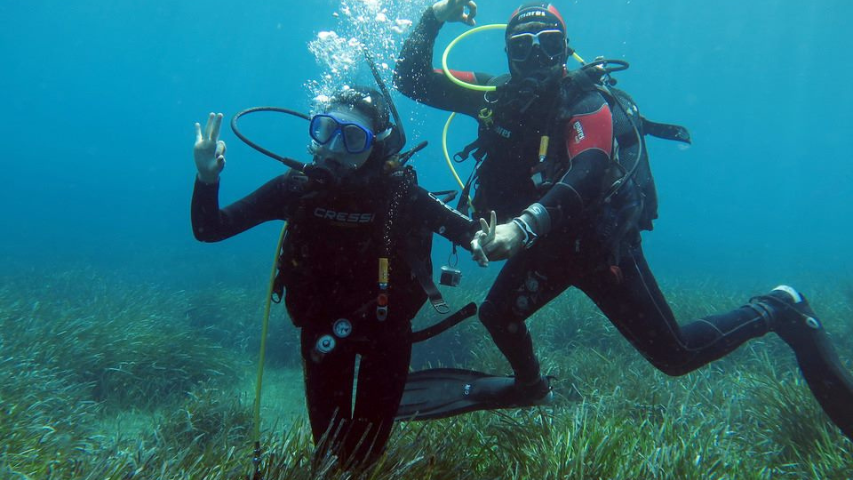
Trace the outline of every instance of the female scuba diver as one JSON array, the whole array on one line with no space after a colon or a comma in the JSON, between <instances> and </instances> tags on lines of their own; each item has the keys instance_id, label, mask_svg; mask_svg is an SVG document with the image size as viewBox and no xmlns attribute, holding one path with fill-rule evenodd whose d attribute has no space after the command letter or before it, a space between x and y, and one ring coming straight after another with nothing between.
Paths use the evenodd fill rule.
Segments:
<instances>
[{"instance_id":1,"label":"female scuba diver","mask_svg":"<svg viewBox=\"0 0 853 480\"><path fill-rule=\"evenodd\" d=\"M437 232L459 244L468 245L478 227L418 186L413 170L396 162L401 143L390 118L388 100L372 88L355 87L337 91L310 121L312 163L302 171L292 169L223 209L218 204L219 176L225 164L225 143L218 139L223 115L211 113L203 130L197 122L194 158L198 171L191 206L193 233L200 242L219 242L270 220L288 221L286 241L282 250L279 278L285 288L285 304L291 320L300 329L306 398L317 458L332 453L344 468L373 461L385 448L406 381L411 352L411 321L428 297L420 280L431 272L431 232ZM357 384L353 408L354 380Z\"/></svg>"}]
</instances>

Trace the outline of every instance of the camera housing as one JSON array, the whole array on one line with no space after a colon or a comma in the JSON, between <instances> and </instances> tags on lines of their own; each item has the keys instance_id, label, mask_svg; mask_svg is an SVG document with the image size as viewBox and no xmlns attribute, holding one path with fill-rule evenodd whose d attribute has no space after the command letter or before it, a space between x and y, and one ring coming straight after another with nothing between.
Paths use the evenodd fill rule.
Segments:
<instances>
[{"instance_id":1,"label":"camera housing","mask_svg":"<svg viewBox=\"0 0 853 480\"><path fill-rule=\"evenodd\" d=\"M442 266L440 276L440 284L453 287L458 286L461 280L462 274L461 270L452 267L446 266Z\"/></svg>"}]
</instances>

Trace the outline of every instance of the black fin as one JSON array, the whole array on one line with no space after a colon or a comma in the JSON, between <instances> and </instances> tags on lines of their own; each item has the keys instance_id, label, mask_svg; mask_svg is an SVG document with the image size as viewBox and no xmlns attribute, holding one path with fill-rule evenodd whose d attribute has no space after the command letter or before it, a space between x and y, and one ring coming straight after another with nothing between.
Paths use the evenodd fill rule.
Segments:
<instances>
[{"instance_id":1,"label":"black fin","mask_svg":"<svg viewBox=\"0 0 853 480\"><path fill-rule=\"evenodd\" d=\"M473 411L523 407L549 403L552 397L550 390L541 398L534 399L525 398L516 386L514 377L504 376L496 376L469 370L449 368L438 368L409 373L404 393L395 420L400 421L440 419Z\"/></svg>"},{"instance_id":2,"label":"black fin","mask_svg":"<svg viewBox=\"0 0 853 480\"><path fill-rule=\"evenodd\" d=\"M788 342L792 347L795 353L799 367L810 389L824 411L848 439L853 440L853 377L837 354L828 334L821 327L811 329L794 342Z\"/></svg>"}]
</instances>

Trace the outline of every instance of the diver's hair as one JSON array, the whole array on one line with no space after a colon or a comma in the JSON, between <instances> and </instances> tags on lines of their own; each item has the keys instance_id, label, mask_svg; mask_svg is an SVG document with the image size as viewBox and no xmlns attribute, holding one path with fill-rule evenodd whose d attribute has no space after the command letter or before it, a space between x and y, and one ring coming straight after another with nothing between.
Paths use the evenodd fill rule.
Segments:
<instances>
[{"instance_id":1,"label":"diver's hair","mask_svg":"<svg viewBox=\"0 0 853 480\"><path fill-rule=\"evenodd\" d=\"M391 126L390 117L390 109L383 95L375 89L363 86L353 86L353 87L342 89L334 93L328 101L323 107L324 112L336 106L347 106L357 111L371 119L376 134L383 131Z\"/></svg>"}]
</instances>

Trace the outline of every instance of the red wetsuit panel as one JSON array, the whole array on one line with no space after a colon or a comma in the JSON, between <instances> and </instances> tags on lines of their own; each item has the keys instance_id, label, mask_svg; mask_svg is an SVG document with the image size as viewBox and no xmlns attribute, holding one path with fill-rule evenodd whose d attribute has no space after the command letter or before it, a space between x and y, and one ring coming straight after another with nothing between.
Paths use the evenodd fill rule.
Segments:
<instances>
[{"instance_id":1,"label":"red wetsuit panel","mask_svg":"<svg viewBox=\"0 0 853 480\"><path fill-rule=\"evenodd\" d=\"M476 84L476 78L473 72L453 70L451 68L450 70L451 75L457 79L467 83L471 83ZM434 71L443 75L445 70L436 68Z\"/></svg>"},{"instance_id":2,"label":"red wetsuit panel","mask_svg":"<svg viewBox=\"0 0 853 480\"><path fill-rule=\"evenodd\" d=\"M612 115L608 105L604 104L597 110L590 113L574 115L566 125L565 129L566 146L571 159L585 151L595 149L601 150L610 158L612 151L613 130Z\"/></svg>"}]
</instances>

